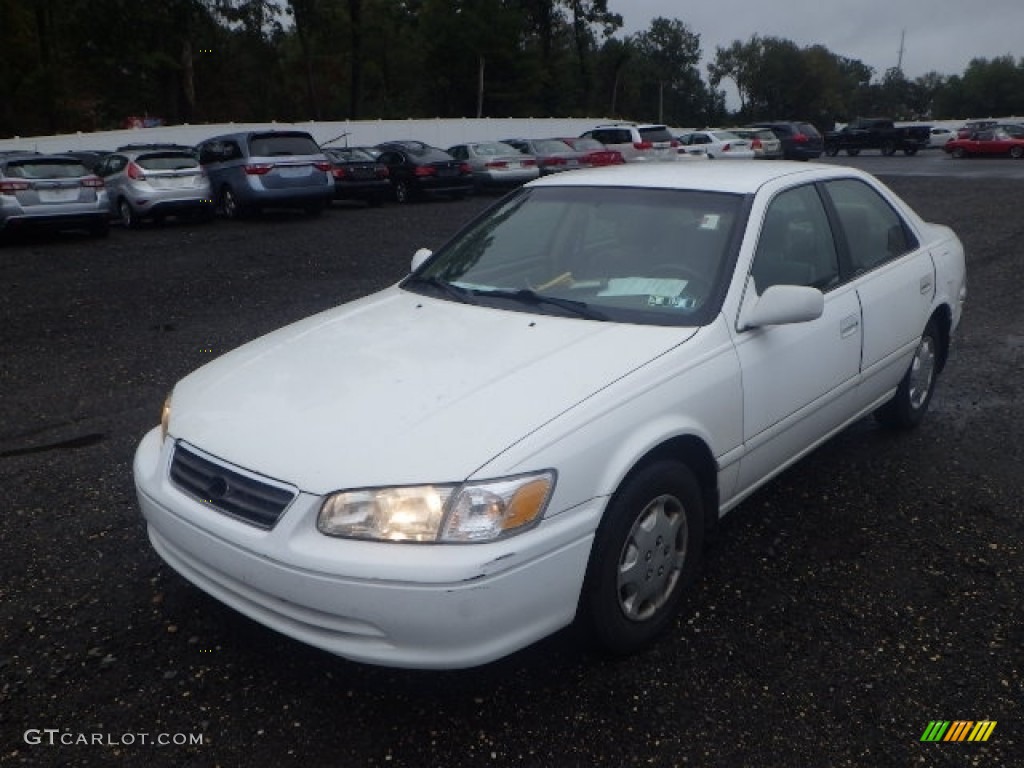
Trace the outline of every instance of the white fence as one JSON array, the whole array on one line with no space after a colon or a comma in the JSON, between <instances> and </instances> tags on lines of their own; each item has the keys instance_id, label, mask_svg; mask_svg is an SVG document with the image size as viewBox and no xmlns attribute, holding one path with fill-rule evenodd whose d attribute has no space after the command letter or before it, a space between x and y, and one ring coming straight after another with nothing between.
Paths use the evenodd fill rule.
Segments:
<instances>
[{"instance_id":1,"label":"white fence","mask_svg":"<svg viewBox=\"0 0 1024 768\"><path fill-rule=\"evenodd\" d=\"M118 130L114 131L0 139L0 150L20 149L51 153L83 149L112 150L124 144L166 142L194 145L212 136L237 131L276 129L300 129L308 132L320 143L335 146L371 146L388 140L415 139L443 148L466 141L479 141L518 137L533 138L578 135L594 126L614 121L604 118L577 118L555 119L530 118L484 119L439 119L428 120L387 120L285 123L236 123L170 126Z\"/></svg>"},{"instance_id":2,"label":"white fence","mask_svg":"<svg viewBox=\"0 0 1024 768\"><path fill-rule=\"evenodd\" d=\"M597 125L614 121L607 118L438 118L429 119L349 121L284 123L233 123L167 126L118 130L114 131L0 139L0 150L20 149L51 153L83 149L112 150L124 144L166 142L194 145L212 136L235 131L277 129L299 129L309 132L319 143L337 146L371 146L388 140L415 139L443 148L467 141L479 141L518 137L529 138L576 136ZM930 123L956 129L967 120L951 120ZM999 122L1024 123L1022 117L1001 117Z\"/></svg>"}]
</instances>

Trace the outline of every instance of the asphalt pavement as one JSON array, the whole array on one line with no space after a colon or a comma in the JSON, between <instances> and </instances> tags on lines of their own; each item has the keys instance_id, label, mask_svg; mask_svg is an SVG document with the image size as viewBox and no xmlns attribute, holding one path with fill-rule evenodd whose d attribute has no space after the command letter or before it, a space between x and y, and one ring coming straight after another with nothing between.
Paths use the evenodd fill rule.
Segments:
<instances>
[{"instance_id":1,"label":"asphalt pavement","mask_svg":"<svg viewBox=\"0 0 1024 768\"><path fill-rule=\"evenodd\" d=\"M293 320L371 292L402 277L417 247L436 247L490 199L370 208L338 205L317 219L278 213L253 221L115 228L106 241L68 234L23 238L0 247L0 762L14 766L336 766L578 768L597 766L837 767L841 766L1024 766L1024 518L1024 397L1024 332L1019 318L1024 241L1022 162L957 162L936 153L923 158L857 158L880 174L920 160L910 174L884 178L927 219L953 225L968 247L969 293L966 315L928 417L916 432L893 435L865 419L842 433L729 513L674 631L646 654L624 660L593 656L567 631L487 667L457 672L416 672L357 665L299 644L236 614L176 576L150 549L133 495L131 455L175 381L214 356ZM931 721L996 721L984 743L920 741ZM964 172L930 175L941 164Z\"/></svg>"}]
</instances>

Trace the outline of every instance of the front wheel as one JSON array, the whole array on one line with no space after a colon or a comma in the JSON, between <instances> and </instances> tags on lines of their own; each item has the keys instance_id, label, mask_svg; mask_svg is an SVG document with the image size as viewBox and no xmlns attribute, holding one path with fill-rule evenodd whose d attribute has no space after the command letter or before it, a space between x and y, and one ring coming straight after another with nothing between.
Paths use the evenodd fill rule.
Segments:
<instances>
[{"instance_id":1,"label":"front wheel","mask_svg":"<svg viewBox=\"0 0 1024 768\"><path fill-rule=\"evenodd\" d=\"M698 569L703 544L704 512L699 484L690 469L677 461L661 460L642 467L626 479L612 498L596 534L580 602L580 616L591 636L603 650L616 654L633 654L653 642L675 618L687 585Z\"/></svg>"},{"instance_id":2,"label":"front wheel","mask_svg":"<svg viewBox=\"0 0 1024 768\"><path fill-rule=\"evenodd\" d=\"M836 157L839 153L839 146L830 146L825 149L826 155L830 157Z\"/></svg>"},{"instance_id":3,"label":"front wheel","mask_svg":"<svg viewBox=\"0 0 1024 768\"><path fill-rule=\"evenodd\" d=\"M1011 158L1018 159L1024 156L1024 147L1018 145L1012 147L1009 152Z\"/></svg>"},{"instance_id":4,"label":"front wheel","mask_svg":"<svg viewBox=\"0 0 1024 768\"><path fill-rule=\"evenodd\" d=\"M966 154L965 150L961 147L955 147L951 152L952 157L955 158L960 159L964 158Z\"/></svg>"},{"instance_id":5,"label":"front wheel","mask_svg":"<svg viewBox=\"0 0 1024 768\"><path fill-rule=\"evenodd\" d=\"M924 330L910 365L899 385L893 398L878 409L875 413L876 418L883 426L899 429L908 429L916 426L922 421L930 403L934 391L941 360L942 340L935 323L931 320Z\"/></svg>"},{"instance_id":6,"label":"front wheel","mask_svg":"<svg viewBox=\"0 0 1024 768\"><path fill-rule=\"evenodd\" d=\"M895 154L897 148L895 142L891 141L887 141L882 144L881 149L881 154L884 156L891 156Z\"/></svg>"},{"instance_id":7,"label":"front wheel","mask_svg":"<svg viewBox=\"0 0 1024 768\"><path fill-rule=\"evenodd\" d=\"M850 148L846 150L846 154L851 157L857 157L860 153L860 149L854 148Z\"/></svg>"}]
</instances>

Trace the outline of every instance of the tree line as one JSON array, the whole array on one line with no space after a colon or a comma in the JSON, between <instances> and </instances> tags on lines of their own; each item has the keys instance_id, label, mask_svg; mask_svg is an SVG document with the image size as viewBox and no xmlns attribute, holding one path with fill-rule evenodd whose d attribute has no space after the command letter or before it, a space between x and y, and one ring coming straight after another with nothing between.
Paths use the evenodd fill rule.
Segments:
<instances>
[{"instance_id":1,"label":"tree line","mask_svg":"<svg viewBox=\"0 0 1024 768\"><path fill-rule=\"evenodd\" d=\"M962 74L933 73L909 80L898 67L879 73L863 62L838 55L819 45L803 47L783 38L755 36L715 50L703 72L700 36L681 19L655 18L644 32L623 35L623 16L608 11L607 0L33 0L0 0L0 137L120 128L129 115L177 123L462 117L611 117L694 126L776 119L806 119L825 129L859 115L885 115L908 121L1024 113L1024 58L973 59ZM727 109L726 87L739 95L739 109Z\"/></svg>"}]
</instances>

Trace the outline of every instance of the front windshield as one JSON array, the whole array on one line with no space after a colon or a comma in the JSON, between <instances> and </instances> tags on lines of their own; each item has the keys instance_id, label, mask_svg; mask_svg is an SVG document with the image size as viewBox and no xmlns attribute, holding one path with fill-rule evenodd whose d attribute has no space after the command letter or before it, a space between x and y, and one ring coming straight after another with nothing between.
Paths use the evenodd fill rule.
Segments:
<instances>
[{"instance_id":1,"label":"front windshield","mask_svg":"<svg viewBox=\"0 0 1024 768\"><path fill-rule=\"evenodd\" d=\"M402 285L405 289L426 291L429 284L437 296L521 311L563 314L570 301L593 312L586 316L623 322L681 325L703 325L716 312L722 284L732 264L732 243L744 209L743 196L690 190L567 186L526 189L495 207L452 240ZM439 284L450 290L437 292Z\"/></svg>"}]
</instances>

